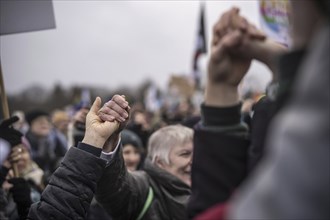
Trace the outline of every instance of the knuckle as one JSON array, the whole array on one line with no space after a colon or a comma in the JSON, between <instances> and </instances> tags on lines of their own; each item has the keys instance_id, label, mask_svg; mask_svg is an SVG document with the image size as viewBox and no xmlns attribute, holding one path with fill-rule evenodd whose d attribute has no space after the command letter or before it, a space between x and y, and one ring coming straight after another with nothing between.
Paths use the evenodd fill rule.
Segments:
<instances>
[{"instance_id":1,"label":"knuckle","mask_svg":"<svg viewBox=\"0 0 330 220\"><path fill-rule=\"evenodd\" d=\"M118 117L118 113L116 111L112 110L109 111L109 115L110 115L114 117Z\"/></svg>"},{"instance_id":2,"label":"knuckle","mask_svg":"<svg viewBox=\"0 0 330 220\"><path fill-rule=\"evenodd\" d=\"M115 101L119 99L121 96L117 94L115 94L112 99L113 100Z\"/></svg>"},{"instance_id":3,"label":"knuckle","mask_svg":"<svg viewBox=\"0 0 330 220\"><path fill-rule=\"evenodd\" d=\"M108 101L110 102L107 102L105 106L109 108L112 108L115 104L116 103L112 100Z\"/></svg>"}]
</instances>

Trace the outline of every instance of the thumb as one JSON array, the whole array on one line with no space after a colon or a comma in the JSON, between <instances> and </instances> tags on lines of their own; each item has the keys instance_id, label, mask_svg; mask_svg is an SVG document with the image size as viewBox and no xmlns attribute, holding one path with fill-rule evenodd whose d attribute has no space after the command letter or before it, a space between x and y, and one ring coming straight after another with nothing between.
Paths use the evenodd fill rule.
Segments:
<instances>
[{"instance_id":1,"label":"thumb","mask_svg":"<svg viewBox=\"0 0 330 220\"><path fill-rule=\"evenodd\" d=\"M96 98L92 106L91 107L90 112L93 112L94 114L98 114L96 113L100 110L101 106L101 99L100 97L96 97Z\"/></svg>"}]
</instances>

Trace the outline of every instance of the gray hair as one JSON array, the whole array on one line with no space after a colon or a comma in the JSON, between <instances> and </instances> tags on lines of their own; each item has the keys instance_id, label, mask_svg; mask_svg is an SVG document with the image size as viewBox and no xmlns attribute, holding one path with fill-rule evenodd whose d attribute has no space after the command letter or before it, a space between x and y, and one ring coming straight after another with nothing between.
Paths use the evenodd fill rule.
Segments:
<instances>
[{"instance_id":1,"label":"gray hair","mask_svg":"<svg viewBox=\"0 0 330 220\"><path fill-rule=\"evenodd\" d=\"M178 145L183 145L189 142L193 141L193 129L180 125L171 125L162 128L153 133L150 138L148 144L148 157L154 165L157 157L158 158L168 164L170 164L169 155L172 148Z\"/></svg>"}]
</instances>

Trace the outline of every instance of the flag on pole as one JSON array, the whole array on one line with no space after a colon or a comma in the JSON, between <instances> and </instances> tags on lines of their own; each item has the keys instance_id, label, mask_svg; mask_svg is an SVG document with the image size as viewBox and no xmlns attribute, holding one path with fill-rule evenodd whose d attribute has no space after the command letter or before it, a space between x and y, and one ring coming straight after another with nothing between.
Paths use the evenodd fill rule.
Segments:
<instances>
[{"instance_id":1,"label":"flag on pole","mask_svg":"<svg viewBox=\"0 0 330 220\"><path fill-rule=\"evenodd\" d=\"M199 58L201 54L206 54L207 52L207 44L205 28L205 6L203 2L201 2L200 7L200 16L198 20L198 28L196 41L196 45L193 57L193 76L195 83L195 88L200 88L201 74L200 69L198 63Z\"/></svg>"}]
</instances>

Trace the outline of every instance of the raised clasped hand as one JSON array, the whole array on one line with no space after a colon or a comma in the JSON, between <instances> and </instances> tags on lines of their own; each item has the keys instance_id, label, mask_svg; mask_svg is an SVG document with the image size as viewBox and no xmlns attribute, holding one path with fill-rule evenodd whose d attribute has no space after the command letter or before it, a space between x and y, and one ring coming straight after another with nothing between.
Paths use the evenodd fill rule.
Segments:
<instances>
[{"instance_id":1,"label":"raised clasped hand","mask_svg":"<svg viewBox=\"0 0 330 220\"><path fill-rule=\"evenodd\" d=\"M127 124L129 119L130 107L124 95L114 95L111 100L110 100L104 104L102 108L98 111L98 114L101 120L106 121L113 122L117 122L119 125L118 129L108 138L103 148L104 153L105 152L109 152L113 150L117 144L119 139L119 135L121 131L125 128Z\"/></svg>"},{"instance_id":2,"label":"raised clasped hand","mask_svg":"<svg viewBox=\"0 0 330 220\"><path fill-rule=\"evenodd\" d=\"M116 132L119 127L119 123L116 121L110 121L106 120L106 121L101 119L98 114L101 107L101 98L97 97L94 102L91 108L86 117L86 129L84 138L82 142L93 146L99 148L103 148L104 144L109 137L115 132Z\"/></svg>"},{"instance_id":3,"label":"raised clasped hand","mask_svg":"<svg viewBox=\"0 0 330 220\"><path fill-rule=\"evenodd\" d=\"M238 8L233 8L222 15L218 22L215 25L213 31L213 38L211 50L211 57L208 68L209 72L209 83L223 83L227 85L236 87L240 82L249 69L252 60L254 59L258 60L268 66L272 72L275 72L275 65L276 65L274 57L275 57L288 51L286 47L268 38L252 24L247 21L244 17L240 16Z\"/></svg>"},{"instance_id":4,"label":"raised clasped hand","mask_svg":"<svg viewBox=\"0 0 330 220\"><path fill-rule=\"evenodd\" d=\"M126 100L124 95L114 95L111 100L105 103L98 113L99 117L104 121L108 121L111 122L116 121L120 123L120 127L119 131L121 131L126 125L128 121L129 117L130 107L127 101Z\"/></svg>"},{"instance_id":5,"label":"raised clasped hand","mask_svg":"<svg viewBox=\"0 0 330 220\"><path fill-rule=\"evenodd\" d=\"M225 84L228 86L232 86L236 87L249 69L252 59L248 54L243 54L247 52L241 48L243 46L247 39L252 40L250 39L262 41L265 40L265 35L259 31L244 18L239 15L239 8L232 8L232 9L224 13L215 25L213 29L213 38L211 48L211 55L208 67L208 84Z\"/></svg>"}]
</instances>

